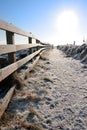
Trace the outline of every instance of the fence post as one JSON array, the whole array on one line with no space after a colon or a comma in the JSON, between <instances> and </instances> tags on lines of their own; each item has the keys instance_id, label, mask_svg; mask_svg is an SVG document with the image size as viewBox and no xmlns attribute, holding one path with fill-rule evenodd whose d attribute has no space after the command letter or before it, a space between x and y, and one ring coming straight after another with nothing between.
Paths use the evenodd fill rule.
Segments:
<instances>
[{"instance_id":1,"label":"fence post","mask_svg":"<svg viewBox=\"0 0 87 130\"><path fill-rule=\"evenodd\" d=\"M36 40L36 44L39 44L40 42L37 38ZM39 50L40 47L35 48L38 50Z\"/></svg>"},{"instance_id":2,"label":"fence post","mask_svg":"<svg viewBox=\"0 0 87 130\"><path fill-rule=\"evenodd\" d=\"M36 43L40 43L41 42L37 39L36 38Z\"/></svg>"},{"instance_id":3,"label":"fence post","mask_svg":"<svg viewBox=\"0 0 87 130\"><path fill-rule=\"evenodd\" d=\"M32 38L30 37L28 37L28 43L31 44L32 44ZM32 48L29 49L29 54L32 54Z\"/></svg>"},{"instance_id":4,"label":"fence post","mask_svg":"<svg viewBox=\"0 0 87 130\"><path fill-rule=\"evenodd\" d=\"M6 31L6 36L7 44L13 44L11 45L15 44L14 41L14 33L9 31ZM16 62L16 53L14 52L13 52L9 54L8 52L8 60L9 64L14 63L12 62Z\"/></svg>"},{"instance_id":5,"label":"fence post","mask_svg":"<svg viewBox=\"0 0 87 130\"><path fill-rule=\"evenodd\" d=\"M31 44L32 44L32 38L30 37L28 37L28 43ZM33 48L30 48L29 50L29 54L32 54L33 52ZM31 59L30 62L33 62L33 59Z\"/></svg>"},{"instance_id":6,"label":"fence post","mask_svg":"<svg viewBox=\"0 0 87 130\"><path fill-rule=\"evenodd\" d=\"M28 43L31 44L32 44L32 38L30 37L28 37Z\"/></svg>"}]
</instances>

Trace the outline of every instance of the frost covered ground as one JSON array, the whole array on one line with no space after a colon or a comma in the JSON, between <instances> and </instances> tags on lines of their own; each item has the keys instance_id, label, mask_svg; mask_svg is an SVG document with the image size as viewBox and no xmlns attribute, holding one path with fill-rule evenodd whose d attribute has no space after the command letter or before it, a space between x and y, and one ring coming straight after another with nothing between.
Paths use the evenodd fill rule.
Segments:
<instances>
[{"instance_id":1,"label":"frost covered ground","mask_svg":"<svg viewBox=\"0 0 87 130\"><path fill-rule=\"evenodd\" d=\"M85 64L80 63L80 61L74 59L69 57L66 57L60 50L54 49L45 53L34 68L29 75L28 79L25 80L25 84L23 88L20 90L15 90L15 93L11 101L7 110L3 116L1 122L0 120L1 130L87 130L87 65Z\"/></svg>"}]
</instances>

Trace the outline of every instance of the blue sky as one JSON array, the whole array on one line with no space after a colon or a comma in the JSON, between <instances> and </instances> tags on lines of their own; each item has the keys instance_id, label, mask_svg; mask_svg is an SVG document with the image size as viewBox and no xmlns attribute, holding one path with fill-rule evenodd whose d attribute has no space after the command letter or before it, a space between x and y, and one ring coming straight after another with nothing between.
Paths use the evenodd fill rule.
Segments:
<instances>
[{"instance_id":1,"label":"blue sky","mask_svg":"<svg viewBox=\"0 0 87 130\"><path fill-rule=\"evenodd\" d=\"M68 38L67 41L63 41L63 37L62 39L59 38L60 36L57 26L57 19L58 15L60 15L63 10L73 10L76 14L78 18L78 25L77 38L71 40L73 41L70 42L77 41L82 42L84 36L86 39L87 33L87 1L85 0L0 0L0 19L2 19L17 26L18 27L26 31L31 32L36 35L42 40L40 41L48 42L56 45L60 43L67 44L63 42L68 42Z\"/></svg>"}]
</instances>

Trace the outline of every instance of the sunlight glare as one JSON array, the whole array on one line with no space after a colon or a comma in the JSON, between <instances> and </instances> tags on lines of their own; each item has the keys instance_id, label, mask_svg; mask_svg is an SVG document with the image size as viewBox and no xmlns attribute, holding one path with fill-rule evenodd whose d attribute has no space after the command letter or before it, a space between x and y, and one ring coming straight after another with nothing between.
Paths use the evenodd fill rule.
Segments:
<instances>
[{"instance_id":1,"label":"sunlight glare","mask_svg":"<svg viewBox=\"0 0 87 130\"><path fill-rule=\"evenodd\" d=\"M66 11L64 11L58 15L57 20L57 24L56 22L57 26L58 32L60 36L60 38L64 39L65 40L74 40L76 36L78 29L78 18L75 12L68 10Z\"/></svg>"}]
</instances>

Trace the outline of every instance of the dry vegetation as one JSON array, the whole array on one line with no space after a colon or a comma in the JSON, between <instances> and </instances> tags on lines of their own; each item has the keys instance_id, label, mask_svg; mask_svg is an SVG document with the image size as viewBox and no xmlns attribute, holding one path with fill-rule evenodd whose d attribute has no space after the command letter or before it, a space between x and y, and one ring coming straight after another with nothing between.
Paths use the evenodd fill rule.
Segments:
<instances>
[{"instance_id":1,"label":"dry vegetation","mask_svg":"<svg viewBox=\"0 0 87 130\"><path fill-rule=\"evenodd\" d=\"M38 125L33 123L23 122L22 127L23 127L29 130L43 130L43 128L42 127Z\"/></svg>"},{"instance_id":2,"label":"dry vegetation","mask_svg":"<svg viewBox=\"0 0 87 130\"><path fill-rule=\"evenodd\" d=\"M40 88L39 92L42 93L46 93L47 95L48 92L46 88Z\"/></svg>"},{"instance_id":3,"label":"dry vegetation","mask_svg":"<svg viewBox=\"0 0 87 130\"><path fill-rule=\"evenodd\" d=\"M29 110L31 114L35 115L39 120L43 120L43 118L39 115L37 111L35 111L35 110L31 105L29 109Z\"/></svg>"},{"instance_id":4,"label":"dry vegetation","mask_svg":"<svg viewBox=\"0 0 87 130\"><path fill-rule=\"evenodd\" d=\"M34 94L32 90L31 92L29 91L22 91L24 90L20 91L16 89L15 88L15 92L20 94L22 99L29 98L27 99L34 100L41 100L42 98L36 94Z\"/></svg>"},{"instance_id":5,"label":"dry vegetation","mask_svg":"<svg viewBox=\"0 0 87 130\"><path fill-rule=\"evenodd\" d=\"M38 63L36 67L29 73L27 75L29 74L28 79L24 80L25 84L21 89L15 89L15 95L14 95L10 104L6 112L3 116L0 122L1 126L7 128L3 130L44 130L75 130L86 130L87 128L87 99L87 70L87 66L82 65L81 63L76 60L74 60L71 58L66 58L64 54L57 50L53 50L49 56L46 52L44 56L45 57L49 57L49 60L44 60L44 58L41 59ZM11 113L8 112L10 111Z\"/></svg>"},{"instance_id":6,"label":"dry vegetation","mask_svg":"<svg viewBox=\"0 0 87 130\"><path fill-rule=\"evenodd\" d=\"M0 126L3 125L4 126L8 126L9 127L10 126L9 121L10 123L11 119L12 121L15 115L14 114L5 112L0 120Z\"/></svg>"},{"instance_id":7,"label":"dry vegetation","mask_svg":"<svg viewBox=\"0 0 87 130\"><path fill-rule=\"evenodd\" d=\"M15 88L19 89L23 89L22 88L24 85L24 80L22 78L17 75L17 73L14 73L13 76L13 82L18 86Z\"/></svg>"}]
</instances>

